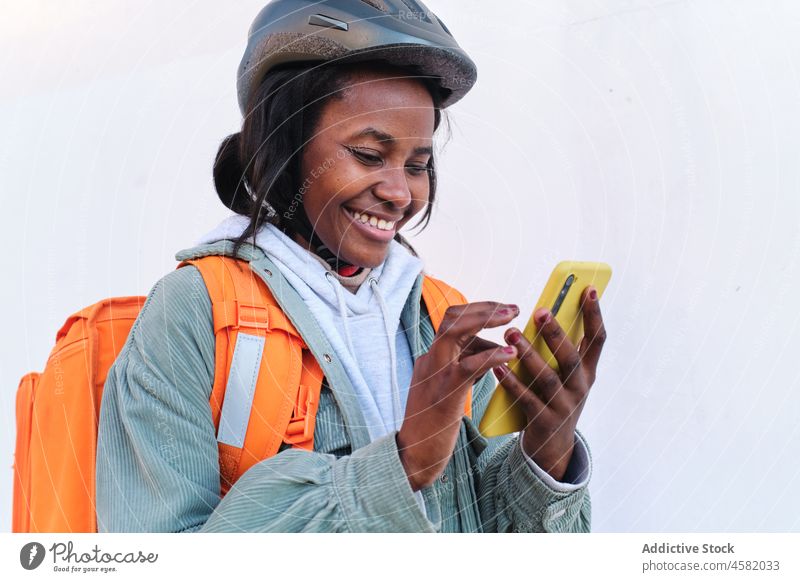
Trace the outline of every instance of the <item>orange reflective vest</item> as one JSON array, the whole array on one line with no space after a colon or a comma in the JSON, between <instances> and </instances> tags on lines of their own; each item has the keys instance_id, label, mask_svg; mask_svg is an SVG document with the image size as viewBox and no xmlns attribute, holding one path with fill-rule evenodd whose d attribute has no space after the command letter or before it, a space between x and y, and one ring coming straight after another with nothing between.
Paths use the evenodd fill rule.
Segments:
<instances>
[{"instance_id":1,"label":"orange reflective vest","mask_svg":"<svg viewBox=\"0 0 800 582\"><path fill-rule=\"evenodd\" d=\"M55 346L42 373L29 373L21 379L16 400L17 433L15 453L12 531L17 532L96 532L95 497L95 462L98 420L105 380L146 298L142 297L108 298L71 315L57 333ZM219 439L220 492L224 495L241 475L258 462L276 454L283 443L307 450L313 450L315 421L323 376L320 366L263 281L245 261L223 256L209 256L182 262L196 267L203 277L211 302L215 341L215 374L209 405L218 432L240 332L261 346L249 415L241 440ZM421 296L436 331L448 306L467 303L462 294L440 281L425 275ZM465 406L465 415L471 415L471 394Z\"/></svg>"}]
</instances>

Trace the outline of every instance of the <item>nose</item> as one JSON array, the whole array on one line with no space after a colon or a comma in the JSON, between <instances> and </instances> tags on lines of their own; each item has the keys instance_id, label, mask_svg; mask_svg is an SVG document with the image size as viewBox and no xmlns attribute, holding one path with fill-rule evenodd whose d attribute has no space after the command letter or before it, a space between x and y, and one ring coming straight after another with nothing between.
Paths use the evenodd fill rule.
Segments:
<instances>
[{"instance_id":1,"label":"nose","mask_svg":"<svg viewBox=\"0 0 800 582\"><path fill-rule=\"evenodd\" d=\"M412 194L409 184L405 168L403 166L386 168L380 171L380 178L373 188L373 193L382 201L389 202L396 208L400 210L404 210L410 206L412 202Z\"/></svg>"}]
</instances>

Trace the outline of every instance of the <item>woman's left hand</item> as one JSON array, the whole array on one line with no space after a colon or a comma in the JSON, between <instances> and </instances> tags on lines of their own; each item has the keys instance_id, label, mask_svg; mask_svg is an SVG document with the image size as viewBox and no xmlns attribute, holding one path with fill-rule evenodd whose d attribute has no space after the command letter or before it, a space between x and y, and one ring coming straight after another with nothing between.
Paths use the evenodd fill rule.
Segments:
<instances>
[{"instance_id":1,"label":"woman's left hand","mask_svg":"<svg viewBox=\"0 0 800 582\"><path fill-rule=\"evenodd\" d=\"M558 371L553 370L535 350L518 329L510 327L505 334L506 343L517 348L518 356L527 376L533 380L527 383L511 372L506 365L495 367L494 372L501 384L523 409L527 420L522 443L524 452L557 481L563 480L573 452L575 427L595 377L596 370L606 334L596 292L591 286L584 291L582 302L585 335L578 349L574 346L547 309L539 309L534 315L537 328L560 366Z\"/></svg>"}]
</instances>

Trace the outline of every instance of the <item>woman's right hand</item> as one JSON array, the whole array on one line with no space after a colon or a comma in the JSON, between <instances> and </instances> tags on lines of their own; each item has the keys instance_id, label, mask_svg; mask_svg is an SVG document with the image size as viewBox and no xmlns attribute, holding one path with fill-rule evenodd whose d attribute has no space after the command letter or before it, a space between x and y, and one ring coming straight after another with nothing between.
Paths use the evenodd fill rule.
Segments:
<instances>
[{"instance_id":1,"label":"woman's right hand","mask_svg":"<svg viewBox=\"0 0 800 582\"><path fill-rule=\"evenodd\" d=\"M432 484L444 470L454 450L469 388L492 367L507 363L516 357L516 347L503 346L475 336L483 329L507 324L519 314L518 306L492 302L479 302L448 307L429 351L416 359L402 427L396 437L401 460L413 491Z\"/></svg>"}]
</instances>

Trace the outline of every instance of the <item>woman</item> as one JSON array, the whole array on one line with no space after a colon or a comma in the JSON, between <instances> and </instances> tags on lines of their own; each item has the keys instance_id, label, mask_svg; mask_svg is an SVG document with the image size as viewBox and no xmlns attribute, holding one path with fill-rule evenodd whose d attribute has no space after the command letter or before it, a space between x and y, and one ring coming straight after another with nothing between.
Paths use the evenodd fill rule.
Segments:
<instances>
[{"instance_id":1,"label":"woman","mask_svg":"<svg viewBox=\"0 0 800 582\"><path fill-rule=\"evenodd\" d=\"M218 153L213 177L221 200L236 213L179 258L228 253L255 264L270 263L271 287L284 289L290 298L282 307L298 328L321 330L303 338L312 350L323 342L333 353L323 382L311 452L282 446L279 453L250 467L221 499L217 438L208 403L214 376L214 336L210 301L201 276L193 267L183 267L157 282L108 378L102 403L97 456L97 515L99 531L587 531L590 520L588 447L575 427L595 372L604 334L596 293L588 288L583 301L587 337L579 349L571 345L544 309L539 327L566 373L558 376L537 355L515 327L506 330L506 347L476 337L482 329L506 325L520 313L516 306L482 301L449 307L435 336L420 295L422 264L398 232L416 216L429 221L436 187L432 142L443 108L461 98L476 80L474 65L434 14L416 1L304 2L277 0L265 7L254 22L240 70L239 101L244 117L242 131L225 139ZM494 387L490 369L524 407L529 423L521 435L485 440L476 429ZM528 387L505 366L519 354L534 382ZM471 389L471 419L463 413Z\"/></svg>"}]
</instances>

